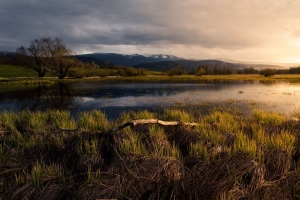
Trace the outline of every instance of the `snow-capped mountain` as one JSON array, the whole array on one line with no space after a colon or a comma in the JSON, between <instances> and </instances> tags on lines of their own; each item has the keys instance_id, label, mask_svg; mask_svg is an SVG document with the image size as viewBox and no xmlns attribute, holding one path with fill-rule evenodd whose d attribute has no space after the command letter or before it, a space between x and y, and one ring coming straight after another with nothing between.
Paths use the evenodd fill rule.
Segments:
<instances>
[{"instance_id":1,"label":"snow-capped mountain","mask_svg":"<svg viewBox=\"0 0 300 200\"><path fill-rule=\"evenodd\" d=\"M147 54L143 55L139 54L126 55L126 54L106 53L92 53L94 54L89 54L79 55L79 57L86 57L98 59L111 63L116 64L127 66L134 66L143 63L155 62L168 61L172 61L181 60L185 58L180 58L172 55L154 54Z\"/></svg>"}]
</instances>

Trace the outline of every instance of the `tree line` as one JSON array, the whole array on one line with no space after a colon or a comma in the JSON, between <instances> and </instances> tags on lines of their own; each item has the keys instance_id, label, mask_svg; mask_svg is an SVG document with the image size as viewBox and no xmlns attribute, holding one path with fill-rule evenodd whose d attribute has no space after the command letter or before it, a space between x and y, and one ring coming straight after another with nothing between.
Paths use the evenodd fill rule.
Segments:
<instances>
[{"instance_id":1,"label":"tree line","mask_svg":"<svg viewBox=\"0 0 300 200\"><path fill-rule=\"evenodd\" d=\"M266 77L272 76L276 74L300 74L300 66L298 67L292 67L288 69L280 69L266 68L258 70L253 67L249 67L241 69L236 69L228 65L208 64L202 64L197 67L192 67L190 71L184 70L180 67L182 66L177 66L166 72L169 76L178 75L182 75L186 74L199 76L206 75L220 75L241 74L258 74L262 75Z\"/></svg>"},{"instance_id":2,"label":"tree line","mask_svg":"<svg viewBox=\"0 0 300 200\"><path fill-rule=\"evenodd\" d=\"M178 75L188 74L193 75L199 75L197 76L206 75L224 75L235 74L236 72L236 70L232 68L232 67L228 65L210 64L202 64L197 67L192 67L190 71L184 70L180 67L182 66L177 66L168 71L167 72L167 73L169 76Z\"/></svg>"},{"instance_id":3,"label":"tree line","mask_svg":"<svg viewBox=\"0 0 300 200\"><path fill-rule=\"evenodd\" d=\"M42 38L33 40L28 47L21 46L17 48L16 52L0 52L0 64L11 65L16 65L31 69L38 73L38 77L44 77L47 72L51 72L58 75L58 79L63 79L72 67L88 67L92 64L88 63L82 63L73 56L75 55L72 49L63 43L62 39L57 37L53 39L50 37L44 37Z\"/></svg>"},{"instance_id":4,"label":"tree line","mask_svg":"<svg viewBox=\"0 0 300 200\"><path fill-rule=\"evenodd\" d=\"M179 66L173 68L166 73L171 76L174 75L180 75L187 74L200 76L205 75L227 75L240 73L240 71L236 69L235 69L229 65L210 64L202 64L197 67L192 67L191 70L187 71L188 70L181 70L183 69Z\"/></svg>"},{"instance_id":5,"label":"tree line","mask_svg":"<svg viewBox=\"0 0 300 200\"><path fill-rule=\"evenodd\" d=\"M74 51L64 43L61 39L57 37L53 39L50 37L43 37L43 38L32 40L29 47L21 46L17 48L16 52L12 53L6 52L0 52L0 64L6 64L17 65L32 69L38 73L38 77L44 77L47 72L51 72L57 74L59 79L65 78L68 73L72 76L76 77L93 76L90 73L79 75L77 71L73 71L71 70L77 68L82 69L86 68L87 70L92 69L113 69L114 73L110 75L127 76L142 76L146 75L146 69L142 68L137 69L137 68L111 64L105 62L99 65L94 62L83 62L76 58ZM199 76L206 75L219 75L242 74L260 74L266 76L271 76L277 74L300 74L300 67L292 67L288 69L272 69L270 68L258 70L252 67L241 69L236 69L229 65L225 65L204 63L196 67L192 67L189 71L181 69L181 66L177 66L166 72L166 74L170 76L188 74Z\"/></svg>"},{"instance_id":6,"label":"tree line","mask_svg":"<svg viewBox=\"0 0 300 200\"><path fill-rule=\"evenodd\" d=\"M123 66L110 64L106 62L99 65L92 61L83 62L78 59L72 49L63 43L62 39L57 37L53 39L50 37L43 37L43 38L32 40L29 47L25 47L22 45L17 48L16 52L0 52L0 64L9 65L16 65L24 67L29 68L37 72L39 78L44 77L47 72L57 74L59 79L65 78L67 74L70 76L78 78L89 76L93 76L92 72L96 69L112 69L114 73L104 73L107 75L132 76L144 76L146 71L145 69L135 69L137 68Z\"/></svg>"}]
</instances>

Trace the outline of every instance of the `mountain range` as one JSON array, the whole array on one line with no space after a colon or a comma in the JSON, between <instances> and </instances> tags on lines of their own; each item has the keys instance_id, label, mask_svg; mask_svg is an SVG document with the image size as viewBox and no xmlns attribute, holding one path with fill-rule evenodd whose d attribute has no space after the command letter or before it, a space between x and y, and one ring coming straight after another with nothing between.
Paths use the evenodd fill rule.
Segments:
<instances>
[{"instance_id":1,"label":"mountain range","mask_svg":"<svg viewBox=\"0 0 300 200\"><path fill-rule=\"evenodd\" d=\"M183 59L175 56L169 55L156 54L158 55L150 54L142 55L138 54L126 55L126 54L106 53L94 53L92 54L81 54L76 57L82 61L89 59L93 60L97 63L98 62L106 62L111 63L116 65L129 66L133 66L138 65L142 63L156 62L169 61L175 61Z\"/></svg>"},{"instance_id":2,"label":"mountain range","mask_svg":"<svg viewBox=\"0 0 300 200\"><path fill-rule=\"evenodd\" d=\"M165 71L169 70L179 65L183 70L190 70L194 67L195 68L202 64L209 64L223 66L228 66L234 69L241 69L251 67L258 69L272 68L279 69L286 69L289 67L300 66L296 64L272 63L246 62L225 59L203 60L181 58L176 56L159 54L145 54L147 55L135 54L131 55L111 53L94 53L90 54L83 54L75 56L80 60L84 62L89 62L93 61L102 66L104 62L107 65L114 65L131 66L137 68L144 68L148 70Z\"/></svg>"},{"instance_id":3,"label":"mountain range","mask_svg":"<svg viewBox=\"0 0 300 200\"><path fill-rule=\"evenodd\" d=\"M196 69L203 64L223 66L231 67L233 69L242 69L252 67L258 70L267 68L280 69L287 69L290 67L298 67L300 64L292 63L256 62L239 61L221 58L217 59L205 60L184 58L171 55L155 54L134 54L130 55L113 53L92 53L90 54L81 54L74 56L78 59L83 62L94 62L101 67L113 67L114 65L129 66L137 68L144 68L148 70L161 71L167 71L175 67L180 66L184 70L191 71L193 68ZM5 57L6 56L15 57L15 52L0 52L0 58L1 60L1 55Z\"/></svg>"}]
</instances>

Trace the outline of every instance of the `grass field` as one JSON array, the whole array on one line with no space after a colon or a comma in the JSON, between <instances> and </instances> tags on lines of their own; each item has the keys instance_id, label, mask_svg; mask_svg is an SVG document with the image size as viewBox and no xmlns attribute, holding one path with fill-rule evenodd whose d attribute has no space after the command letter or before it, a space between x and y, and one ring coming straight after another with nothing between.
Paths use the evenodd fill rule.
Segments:
<instances>
[{"instance_id":1,"label":"grass field","mask_svg":"<svg viewBox=\"0 0 300 200\"><path fill-rule=\"evenodd\" d=\"M221 199L297 199L300 194L300 172L299 168L300 150L299 132L300 122L295 120L288 120L286 116L271 112L266 112L259 110L253 110L251 116L243 117L238 109L216 108L205 112L199 108L176 107L167 109L158 113L149 111L129 112L124 113L115 121L108 121L104 113L96 110L79 114L76 120L66 111L31 112L26 110L19 113L5 112L0 114L0 193L2 199ZM156 119L169 121L196 122L198 126L190 127L181 125L173 126L162 126L157 124L147 125L138 125L118 130L113 129L133 119ZM299 119L300 111L295 111L292 116ZM73 131L57 131L61 128L69 128Z\"/></svg>"},{"instance_id":2,"label":"grass field","mask_svg":"<svg viewBox=\"0 0 300 200\"><path fill-rule=\"evenodd\" d=\"M208 75L200 76L202 77L191 75L172 76L162 75L157 75L135 76L126 77L116 76L111 76L109 75L105 77L96 76L92 76L84 78L66 78L62 80L57 79L57 77L44 77L46 78L28 77L0 78L0 87L16 87L22 86L45 85L49 85L54 84L58 82L78 82L101 81L119 81L137 82L160 81L181 82L190 81L208 83L216 83L240 81L251 81L249 82L258 81L265 83L283 82L296 83L300 83L300 75L276 75L272 77L265 77L258 75L213 75L215 76ZM107 72L98 71L101 76Z\"/></svg>"},{"instance_id":3,"label":"grass field","mask_svg":"<svg viewBox=\"0 0 300 200\"><path fill-rule=\"evenodd\" d=\"M11 86L22 85L35 85L52 84L61 81L71 82L78 81L108 81L106 80L113 81L186 81L209 82L221 82L244 81L255 81L268 82L285 81L293 83L300 83L300 75L277 75L269 77L265 77L260 75L252 74L254 75L244 75L240 74L228 75L205 75L201 76L189 75L179 75L171 76L165 75L161 72L147 71L145 76L116 76L117 70L99 69L89 69L85 68L79 69L72 69L76 72L74 76L79 78L67 78L63 80L58 80L56 74L47 73L45 78L38 78L36 72L32 70L21 67L8 65L0 65L0 86L6 86L13 85Z\"/></svg>"},{"instance_id":4,"label":"grass field","mask_svg":"<svg viewBox=\"0 0 300 200\"><path fill-rule=\"evenodd\" d=\"M277 75L270 77L266 77L259 75L253 74L255 75L240 75L242 74L236 75L205 75L201 76L189 75L178 75L174 76L162 75L158 75L160 74L155 75L151 74L153 75L139 76L125 77L121 77L119 76L114 78L110 78L110 80L123 81L181 81L179 82L186 81L207 82L223 82L244 81L254 81L269 82L284 81L292 83L299 83L300 81L300 74L298 75ZM98 79L100 80L105 80L103 81L107 80L105 78L103 79Z\"/></svg>"},{"instance_id":5,"label":"grass field","mask_svg":"<svg viewBox=\"0 0 300 200\"><path fill-rule=\"evenodd\" d=\"M37 73L34 71L30 69L27 69L23 67L21 67L10 65L0 65L0 77L5 78L22 77L33 77L37 76Z\"/></svg>"},{"instance_id":6,"label":"grass field","mask_svg":"<svg viewBox=\"0 0 300 200\"><path fill-rule=\"evenodd\" d=\"M10 65L0 65L0 78L7 78L24 77L36 77L39 75L35 71L31 69L18 66ZM57 76L57 75L50 73L46 73L46 77L53 77Z\"/></svg>"}]
</instances>

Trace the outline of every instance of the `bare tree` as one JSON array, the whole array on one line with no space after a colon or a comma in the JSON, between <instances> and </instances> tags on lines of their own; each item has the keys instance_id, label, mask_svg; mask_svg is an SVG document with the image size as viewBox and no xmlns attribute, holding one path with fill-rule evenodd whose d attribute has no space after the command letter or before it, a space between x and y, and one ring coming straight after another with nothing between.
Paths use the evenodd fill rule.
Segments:
<instances>
[{"instance_id":1,"label":"bare tree","mask_svg":"<svg viewBox=\"0 0 300 200\"><path fill-rule=\"evenodd\" d=\"M57 62L55 66L57 72L59 77L59 79L64 79L67 73L71 67L78 67L82 66L82 63L78 60L72 57L68 56L57 57Z\"/></svg>"},{"instance_id":2,"label":"bare tree","mask_svg":"<svg viewBox=\"0 0 300 200\"><path fill-rule=\"evenodd\" d=\"M50 71L58 74L58 76L60 79L64 78L67 72L72 65L76 64L76 61L71 57L73 53L72 49L68 47L63 43L61 39L57 37L53 39L49 37L38 39L33 40L28 48L22 46L17 49L17 57L21 65L26 66L32 69L37 72L39 77L44 77L47 71Z\"/></svg>"}]
</instances>

